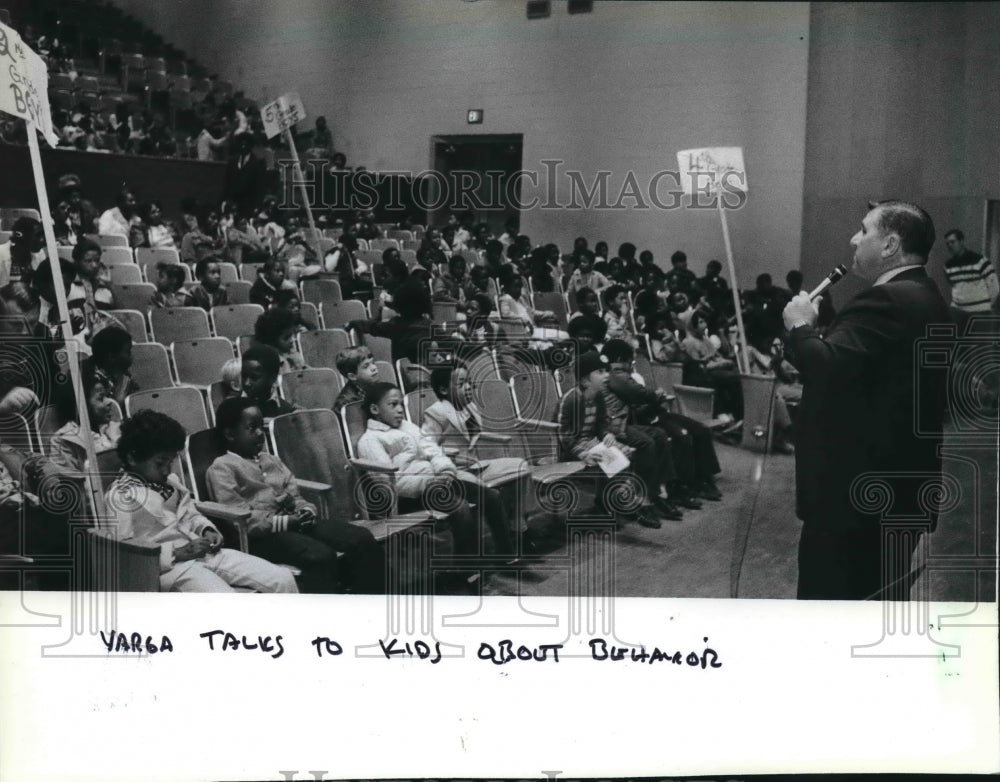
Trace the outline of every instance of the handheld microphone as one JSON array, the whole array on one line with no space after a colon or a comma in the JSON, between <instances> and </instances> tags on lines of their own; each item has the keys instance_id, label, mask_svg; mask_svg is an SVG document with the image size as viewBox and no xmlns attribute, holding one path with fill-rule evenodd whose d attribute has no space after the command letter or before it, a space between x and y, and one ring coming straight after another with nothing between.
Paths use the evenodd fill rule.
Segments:
<instances>
[{"instance_id":1,"label":"handheld microphone","mask_svg":"<svg viewBox=\"0 0 1000 782\"><path fill-rule=\"evenodd\" d=\"M822 294L827 289L844 277L848 271L845 265L841 264L836 267L819 285L808 294L810 301L814 300Z\"/></svg>"}]
</instances>

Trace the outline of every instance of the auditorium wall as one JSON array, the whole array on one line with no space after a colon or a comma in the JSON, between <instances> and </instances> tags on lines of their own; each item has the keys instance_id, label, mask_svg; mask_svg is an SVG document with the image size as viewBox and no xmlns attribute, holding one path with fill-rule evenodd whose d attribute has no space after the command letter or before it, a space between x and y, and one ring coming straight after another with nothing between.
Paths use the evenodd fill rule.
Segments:
<instances>
[{"instance_id":1,"label":"auditorium wall","mask_svg":"<svg viewBox=\"0 0 1000 782\"><path fill-rule=\"evenodd\" d=\"M945 291L943 232L955 226L965 231L970 248L983 249L984 199L1000 197L1000 15L1000 3L812 3L810 13L809 89L807 118L802 253L806 281L822 278L832 266L850 259L849 237L857 230L869 199L906 198L925 206L934 220L939 238L931 255L930 271ZM861 286L849 277L834 292L840 301Z\"/></svg>"},{"instance_id":2,"label":"auditorium wall","mask_svg":"<svg viewBox=\"0 0 1000 782\"><path fill-rule=\"evenodd\" d=\"M154 198L160 201L167 216L179 220L181 216L181 200L194 195L205 203L218 202L223 197L225 185L225 166L220 163L206 163L190 160L89 153L75 150L42 148L41 153L48 194L53 198L57 192L58 180L63 174L74 173L80 177L85 195L101 210L111 207L123 185L130 186L140 203ZM0 207L37 207L38 203L28 146L0 145Z\"/></svg>"},{"instance_id":3,"label":"auditorium wall","mask_svg":"<svg viewBox=\"0 0 1000 782\"><path fill-rule=\"evenodd\" d=\"M538 189L526 184L523 195L564 204L571 201L566 170L580 171L583 183L591 185L600 170L610 171L608 203L622 202L623 209L534 209L524 213L522 228L536 240L554 240L566 247L579 234L616 244L628 240L653 250L664 265L673 249L684 248L699 272L711 257L725 258L719 219L714 210L657 209L645 191L657 171L675 169L678 149L736 144L744 147L751 193L745 207L728 219L743 285L761 270L782 272L799 264L802 209L809 23L808 4L595 3L593 13L569 16L564 3L555 2L549 19L526 20L524 2L429 0L351 2L246 0L172 0L168 3L117 0L118 4L259 100L297 88L311 117L325 113L348 161L376 170L422 171L430 165L432 135L523 133L523 168L540 172ZM563 160L555 198L550 200L544 160ZM647 209L637 208L637 198L619 198L632 171ZM466 108L484 108L484 124L466 125ZM667 204L670 178L660 180L659 199Z\"/></svg>"}]
</instances>

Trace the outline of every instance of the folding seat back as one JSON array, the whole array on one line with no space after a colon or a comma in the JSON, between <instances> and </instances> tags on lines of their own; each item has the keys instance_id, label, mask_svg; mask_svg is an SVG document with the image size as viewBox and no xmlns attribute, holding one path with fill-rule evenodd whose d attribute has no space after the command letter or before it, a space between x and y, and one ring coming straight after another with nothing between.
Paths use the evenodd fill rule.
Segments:
<instances>
[{"instance_id":1,"label":"folding seat back","mask_svg":"<svg viewBox=\"0 0 1000 782\"><path fill-rule=\"evenodd\" d=\"M169 416L182 425L187 433L197 432L208 428L209 423L203 395L198 389L188 386L141 391L130 395L125 399L126 415L130 417L140 410L151 409Z\"/></svg>"},{"instance_id":2,"label":"folding seat back","mask_svg":"<svg viewBox=\"0 0 1000 782\"><path fill-rule=\"evenodd\" d=\"M161 344L154 342L133 344L132 351L133 362L130 371L133 378L141 390L147 390L171 387L175 385L166 348Z\"/></svg>"},{"instance_id":3,"label":"folding seat back","mask_svg":"<svg viewBox=\"0 0 1000 782\"><path fill-rule=\"evenodd\" d=\"M341 377L335 370L326 368L313 368L294 372L285 372L279 378L279 388L283 398L304 409L324 408L331 409L343 385Z\"/></svg>"},{"instance_id":4,"label":"folding seat back","mask_svg":"<svg viewBox=\"0 0 1000 782\"><path fill-rule=\"evenodd\" d=\"M388 338L375 336L365 333L362 337L362 344L369 349L377 362L381 362L392 363L392 341ZM394 377L395 373L390 371L390 377Z\"/></svg>"},{"instance_id":5,"label":"folding seat back","mask_svg":"<svg viewBox=\"0 0 1000 782\"><path fill-rule=\"evenodd\" d=\"M244 280L237 280L227 284L227 293L230 304L250 304L250 292L252 287L252 283Z\"/></svg>"},{"instance_id":6,"label":"folding seat back","mask_svg":"<svg viewBox=\"0 0 1000 782\"><path fill-rule=\"evenodd\" d=\"M167 346L177 341L183 341L195 339L203 339L211 336L207 312L198 307L179 307L177 308L153 308L150 312L150 322L153 340Z\"/></svg>"},{"instance_id":7,"label":"folding seat back","mask_svg":"<svg viewBox=\"0 0 1000 782\"><path fill-rule=\"evenodd\" d=\"M131 283L118 285L112 284L112 293L116 309L129 309L145 313L150 311L152 299L156 292L156 288L153 284L142 282L144 283Z\"/></svg>"},{"instance_id":8,"label":"folding seat back","mask_svg":"<svg viewBox=\"0 0 1000 782\"><path fill-rule=\"evenodd\" d=\"M404 406L408 420L418 426L422 426L423 418L425 410L437 401L437 397L433 391L429 388L424 388L408 392L404 398Z\"/></svg>"},{"instance_id":9,"label":"folding seat back","mask_svg":"<svg viewBox=\"0 0 1000 782\"><path fill-rule=\"evenodd\" d=\"M131 249L126 246L106 246L102 247L101 260L105 266L123 266L134 268L141 273L141 268L137 266L133 257Z\"/></svg>"},{"instance_id":10,"label":"folding seat back","mask_svg":"<svg viewBox=\"0 0 1000 782\"><path fill-rule=\"evenodd\" d=\"M338 281L330 279L309 279L303 281L301 285L302 295L303 301L320 305L327 302L338 302L343 301L342 292Z\"/></svg>"},{"instance_id":11,"label":"folding seat back","mask_svg":"<svg viewBox=\"0 0 1000 782\"><path fill-rule=\"evenodd\" d=\"M134 343L144 343L149 341L145 317L142 312L135 310L129 310L122 309L118 310L112 310L107 313L121 323L131 335Z\"/></svg>"},{"instance_id":12,"label":"folding seat back","mask_svg":"<svg viewBox=\"0 0 1000 782\"><path fill-rule=\"evenodd\" d=\"M135 284L143 282L142 273L140 267L133 263L109 265L108 269L112 285Z\"/></svg>"},{"instance_id":13,"label":"folding seat back","mask_svg":"<svg viewBox=\"0 0 1000 782\"><path fill-rule=\"evenodd\" d=\"M301 352L306 364L311 367L320 367L336 369L336 356L343 350L351 346L350 335L342 329L328 329L324 330L307 331L299 335Z\"/></svg>"},{"instance_id":14,"label":"folding seat back","mask_svg":"<svg viewBox=\"0 0 1000 782\"><path fill-rule=\"evenodd\" d=\"M210 313L214 334L218 337L226 337L235 342L240 336L253 334L256 321L265 310L259 304L231 304L212 308Z\"/></svg>"},{"instance_id":15,"label":"folding seat back","mask_svg":"<svg viewBox=\"0 0 1000 782\"><path fill-rule=\"evenodd\" d=\"M207 388L220 379L222 366L234 357L233 345L228 339L221 337L210 337L203 339L176 341L172 344L171 349L179 383L187 384Z\"/></svg>"},{"instance_id":16,"label":"folding seat back","mask_svg":"<svg viewBox=\"0 0 1000 782\"><path fill-rule=\"evenodd\" d=\"M352 320L363 320L367 318L367 314L363 304L356 300L345 300L340 302L326 302L321 305L323 321L327 328L345 328Z\"/></svg>"}]
</instances>

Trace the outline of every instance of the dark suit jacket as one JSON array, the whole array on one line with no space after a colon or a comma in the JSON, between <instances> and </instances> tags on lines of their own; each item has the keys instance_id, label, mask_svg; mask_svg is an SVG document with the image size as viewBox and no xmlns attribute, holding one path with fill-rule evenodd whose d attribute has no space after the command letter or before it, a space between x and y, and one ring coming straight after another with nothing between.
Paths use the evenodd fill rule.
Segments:
<instances>
[{"instance_id":1,"label":"dark suit jacket","mask_svg":"<svg viewBox=\"0 0 1000 782\"><path fill-rule=\"evenodd\" d=\"M886 480L894 496L889 513L919 513L917 490L928 472L940 473L941 462L938 454L946 397L946 374L919 361L918 343L926 337L928 326L948 323L949 316L943 297L922 268L905 271L884 284L864 290L845 306L822 338L812 327L796 327L786 339L790 360L799 369L804 389L797 422L796 479L798 516L807 524L833 531L878 524L886 511L878 508L877 493L864 498L850 493L853 482L866 473L898 473Z\"/></svg>"}]
</instances>

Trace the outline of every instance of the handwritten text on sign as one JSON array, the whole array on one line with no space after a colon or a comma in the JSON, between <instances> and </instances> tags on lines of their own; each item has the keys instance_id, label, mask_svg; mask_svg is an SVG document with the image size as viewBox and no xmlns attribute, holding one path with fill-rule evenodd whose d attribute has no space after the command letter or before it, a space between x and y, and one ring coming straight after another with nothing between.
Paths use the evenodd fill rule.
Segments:
<instances>
[{"instance_id":1,"label":"handwritten text on sign","mask_svg":"<svg viewBox=\"0 0 1000 782\"><path fill-rule=\"evenodd\" d=\"M298 94L294 92L284 94L276 100L264 106L261 111L262 120L267 138L273 138L302 120L306 117L304 106Z\"/></svg>"},{"instance_id":2,"label":"handwritten text on sign","mask_svg":"<svg viewBox=\"0 0 1000 782\"><path fill-rule=\"evenodd\" d=\"M687 193L693 195L699 192L714 191L720 186L728 192L738 191L747 192L747 180L742 147L720 147L683 150L678 152L677 156L682 185Z\"/></svg>"},{"instance_id":3,"label":"handwritten text on sign","mask_svg":"<svg viewBox=\"0 0 1000 782\"><path fill-rule=\"evenodd\" d=\"M45 62L23 42L16 31L0 22L0 110L34 123L41 131L50 144L55 146L58 140L53 130L48 102L48 77Z\"/></svg>"}]
</instances>

